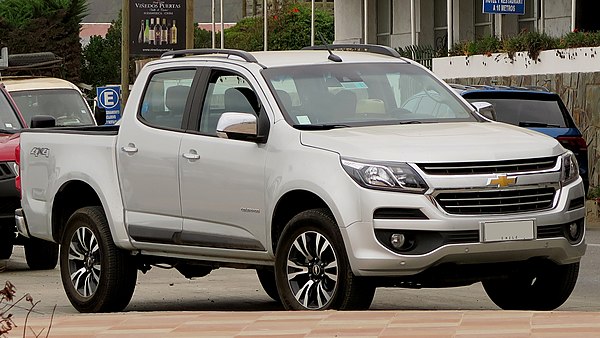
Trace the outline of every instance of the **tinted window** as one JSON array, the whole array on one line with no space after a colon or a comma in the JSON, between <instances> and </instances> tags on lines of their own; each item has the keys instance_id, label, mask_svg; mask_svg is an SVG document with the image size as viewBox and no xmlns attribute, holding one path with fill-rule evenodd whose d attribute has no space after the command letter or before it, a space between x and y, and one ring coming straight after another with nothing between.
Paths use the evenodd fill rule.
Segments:
<instances>
[{"instance_id":1,"label":"tinted window","mask_svg":"<svg viewBox=\"0 0 600 338\"><path fill-rule=\"evenodd\" d=\"M152 75L150 79L142 100L140 115L146 122L154 126L181 130L184 112L191 86L196 72L195 70L176 70L157 73Z\"/></svg>"},{"instance_id":2,"label":"tinted window","mask_svg":"<svg viewBox=\"0 0 600 338\"><path fill-rule=\"evenodd\" d=\"M340 64L286 67L266 69L263 73L289 123L295 125L330 124L341 124L351 126L388 124L413 122L475 121L468 107L459 101L456 96L431 75L417 66L406 64L377 63L367 64Z\"/></svg>"},{"instance_id":3,"label":"tinted window","mask_svg":"<svg viewBox=\"0 0 600 338\"><path fill-rule=\"evenodd\" d=\"M7 98L1 90L0 92L0 130L6 130L10 131L15 130L20 130L22 127L20 122L15 111L14 111Z\"/></svg>"},{"instance_id":4,"label":"tinted window","mask_svg":"<svg viewBox=\"0 0 600 338\"><path fill-rule=\"evenodd\" d=\"M50 89L46 90L14 91L11 94L26 122L30 123L32 117L38 115L49 115L55 117L57 126L73 126L94 125L91 113L85 101L79 92L73 89Z\"/></svg>"}]
</instances>

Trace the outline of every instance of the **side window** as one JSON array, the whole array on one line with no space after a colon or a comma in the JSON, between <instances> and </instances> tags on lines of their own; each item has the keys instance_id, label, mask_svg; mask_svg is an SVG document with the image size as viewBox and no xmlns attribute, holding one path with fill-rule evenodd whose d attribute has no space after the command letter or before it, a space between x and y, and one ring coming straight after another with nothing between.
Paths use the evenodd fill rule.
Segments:
<instances>
[{"instance_id":1,"label":"side window","mask_svg":"<svg viewBox=\"0 0 600 338\"><path fill-rule=\"evenodd\" d=\"M152 125L159 127L181 129L184 111L190 90L196 71L194 70L175 70L153 74L149 82L143 97L140 115L143 120Z\"/></svg>"},{"instance_id":2,"label":"side window","mask_svg":"<svg viewBox=\"0 0 600 338\"><path fill-rule=\"evenodd\" d=\"M256 94L245 79L240 75L230 72L220 70L216 70L211 74L202 110L200 121L200 132L209 135L216 135L216 129L217 123L221 115L225 112L234 112L258 114L260 110L260 105Z\"/></svg>"}]
</instances>

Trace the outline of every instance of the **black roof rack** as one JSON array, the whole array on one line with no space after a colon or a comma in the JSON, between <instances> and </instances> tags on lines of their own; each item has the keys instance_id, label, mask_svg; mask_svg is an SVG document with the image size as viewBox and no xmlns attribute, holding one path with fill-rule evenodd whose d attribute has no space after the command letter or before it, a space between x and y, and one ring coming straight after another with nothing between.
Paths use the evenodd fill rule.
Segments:
<instances>
[{"instance_id":1,"label":"black roof rack","mask_svg":"<svg viewBox=\"0 0 600 338\"><path fill-rule=\"evenodd\" d=\"M161 58L171 56L174 58L186 56L191 55L201 55L220 54L229 56L232 55L237 56L248 62L258 63L257 59L253 55L248 52L240 50L228 49L187 49L185 50L178 50L166 52L161 55Z\"/></svg>"},{"instance_id":2,"label":"black roof rack","mask_svg":"<svg viewBox=\"0 0 600 338\"><path fill-rule=\"evenodd\" d=\"M323 45L318 45L301 48L304 50L327 50L327 47L332 50L343 51L354 51L374 53L399 58L403 57L395 50L391 48L386 46L365 44L332 44L327 46Z\"/></svg>"}]
</instances>

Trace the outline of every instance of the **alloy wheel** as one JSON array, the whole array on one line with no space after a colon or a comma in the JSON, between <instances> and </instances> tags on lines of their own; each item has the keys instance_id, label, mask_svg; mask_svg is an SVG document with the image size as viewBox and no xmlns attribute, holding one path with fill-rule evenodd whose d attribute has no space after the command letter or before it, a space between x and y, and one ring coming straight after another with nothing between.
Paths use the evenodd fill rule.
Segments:
<instances>
[{"instance_id":1,"label":"alloy wheel","mask_svg":"<svg viewBox=\"0 0 600 338\"><path fill-rule=\"evenodd\" d=\"M87 298L93 296L97 289L99 284L101 272L101 256L100 247L96 237L90 228L84 227L80 227L74 233L69 243L68 264L69 273L72 284L74 288L80 296Z\"/></svg>"}]
</instances>

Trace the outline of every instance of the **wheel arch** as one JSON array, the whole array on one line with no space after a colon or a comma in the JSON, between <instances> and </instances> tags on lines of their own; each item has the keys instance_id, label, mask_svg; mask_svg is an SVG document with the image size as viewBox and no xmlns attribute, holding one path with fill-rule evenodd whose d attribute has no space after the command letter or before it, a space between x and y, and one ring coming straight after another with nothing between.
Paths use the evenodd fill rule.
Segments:
<instances>
[{"instance_id":1,"label":"wheel arch","mask_svg":"<svg viewBox=\"0 0 600 338\"><path fill-rule=\"evenodd\" d=\"M271 249L275 252L279 238L282 233L284 228L291 218L303 211L311 209L321 208L326 209L333 215L333 211L323 199L316 194L306 190L293 190L284 194L278 201L274 209L271 225Z\"/></svg>"},{"instance_id":2,"label":"wheel arch","mask_svg":"<svg viewBox=\"0 0 600 338\"><path fill-rule=\"evenodd\" d=\"M52 238L58 243L60 243L67 222L70 216L77 210L83 207L90 206L100 206L105 211L99 195L92 186L85 182L80 180L73 180L64 183L58 190L54 198L52 206Z\"/></svg>"}]
</instances>

